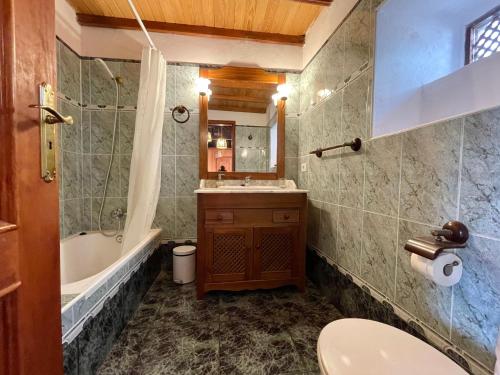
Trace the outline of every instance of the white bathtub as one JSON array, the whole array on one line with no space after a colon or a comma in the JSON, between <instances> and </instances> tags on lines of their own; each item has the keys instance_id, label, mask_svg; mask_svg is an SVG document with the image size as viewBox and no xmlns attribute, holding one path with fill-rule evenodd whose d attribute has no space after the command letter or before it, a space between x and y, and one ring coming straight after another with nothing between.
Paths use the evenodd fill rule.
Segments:
<instances>
[{"instance_id":1,"label":"white bathtub","mask_svg":"<svg viewBox=\"0 0 500 375\"><path fill-rule=\"evenodd\" d=\"M160 244L160 229L150 231L144 239L126 254L121 255L121 243L117 242L115 237L106 237L98 232L89 232L83 235L75 235L61 241L60 253L61 273L61 294L64 302L61 312L63 343L69 343L81 332L86 321L99 313L105 303L113 297L140 269L145 270L143 266L148 261Z\"/></svg>"},{"instance_id":2,"label":"white bathtub","mask_svg":"<svg viewBox=\"0 0 500 375\"><path fill-rule=\"evenodd\" d=\"M86 293L102 279L105 279L107 275L113 273L122 266L127 264L128 260L142 250L146 244L150 242L153 238L159 236L160 230L156 229L150 231L147 237L126 254L121 255L121 244L113 237L106 237L98 232L88 232L83 235L75 235L67 238L61 241L60 252L61 274L61 294L65 295Z\"/></svg>"}]
</instances>

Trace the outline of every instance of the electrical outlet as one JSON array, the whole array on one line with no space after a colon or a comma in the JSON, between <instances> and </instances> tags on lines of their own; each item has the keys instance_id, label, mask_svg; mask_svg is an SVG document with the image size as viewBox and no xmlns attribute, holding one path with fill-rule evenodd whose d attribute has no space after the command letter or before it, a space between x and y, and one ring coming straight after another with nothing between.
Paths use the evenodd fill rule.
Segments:
<instances>
[{"instance_id":1,"label":"electrical outlet","mask_svg":"<svg viewBox=\"0 0 500 375\"><path fill-rule=\"evenodd\" d=\"M301 170L302 172L306 172L307 170L307 163L305 162L303 163L301 163Z\"/></svg>"}]
</instances>

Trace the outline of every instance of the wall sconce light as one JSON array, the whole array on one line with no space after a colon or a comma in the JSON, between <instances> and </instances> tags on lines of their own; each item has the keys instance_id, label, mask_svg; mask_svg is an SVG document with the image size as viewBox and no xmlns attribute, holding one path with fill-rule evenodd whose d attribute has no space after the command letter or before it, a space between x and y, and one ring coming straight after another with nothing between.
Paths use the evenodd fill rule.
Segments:
<instances>
[{"instance_id":1,"label":"wall sconce light","mask_svg":"<svg viewBox=\"0 0 500 375\"><path fill-rule=\"evenodd\" d=\"M211 132L208 132L207 141L208 142L212 142L212 136Z\"/></svg>"},{"instance_id":2,"label":"wall sconce light","mask_svg":"<svg viewBox=\"0 0 500 375\"><path fill-rule=\"evenodd\" d=\"M275 106L277 106L278 100L282 100L286 101L291 91L291 89L290 85L286 84L281 84L277 86L277 91L276 93L272 95L272 99Z\"/></svg>"},{"instance_id":3,"label":"wall sconce light","mask_svg":"<svg viewBox=\"0 0 500 375\"><path fill-rule=\"evenodd\" d=\"M196 88L199 93L199 95L203 96L207 95L207 94L209 90L209 86L211 82L209 79L201 77L198 77L196 80Z\"/></svg>"},{"instance_id":4,"label":"wall sconce light","mask_svg":"<svg viewBox=\"0 0 500 375\"><path fill-rule=\"evenodd\" d=\"M277 92L281 100L287 100L291 91L291 86L285 83L277 86Z\"/></svg>"},{"instance_id":5,"label":"wall sconce light","mask_svg":"<svg viewBox=\"0 0 500 375\"><path fill-rule=\"evenodd\" d=\"M209 101L212 94L212 90L211 89L207 89L206 91L207 101Z\"/></svg>"}]
</instances>

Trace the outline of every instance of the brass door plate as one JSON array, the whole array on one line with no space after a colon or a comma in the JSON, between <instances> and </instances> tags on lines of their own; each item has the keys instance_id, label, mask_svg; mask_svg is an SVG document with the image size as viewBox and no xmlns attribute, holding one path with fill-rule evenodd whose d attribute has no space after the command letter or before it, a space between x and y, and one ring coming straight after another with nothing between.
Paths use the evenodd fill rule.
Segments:
<instances>
[{"instance_id":1,"label":"brass door plate","mask_svg":"<svg viewBox=\"0 0 500 375\"><path fill-rule=\"evenodd\" d=\"M47 123L46 119L49 113L43 109L40 109L40 128L41 150L41 177L46 182L52 182L56 176L56 149L57 145L56 140L56 124L51 124ZM55 93L50 84L44 82L39 86L40 100L40 105L55 108Z\"/></svg>"}]
</instances>

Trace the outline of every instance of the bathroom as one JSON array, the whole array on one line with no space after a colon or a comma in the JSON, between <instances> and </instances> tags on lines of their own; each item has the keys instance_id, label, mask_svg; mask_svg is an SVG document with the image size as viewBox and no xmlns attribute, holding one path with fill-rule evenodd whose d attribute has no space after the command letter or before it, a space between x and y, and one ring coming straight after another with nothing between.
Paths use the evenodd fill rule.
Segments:
<instances>
[{"instance_id":1,"label":"bathroom","mask_svg":"<svg viewBox=\"0 0 500 375\"><path fill-rule=\"evenodd\" d=\"M39 2L2 2L2 46L2 75L0 143L0 374L145 374L453 374L500 375L500 99L500 0L454 0L409 2L404 0L165 0L62 0Z\"/></svg>"}]
</instances>

